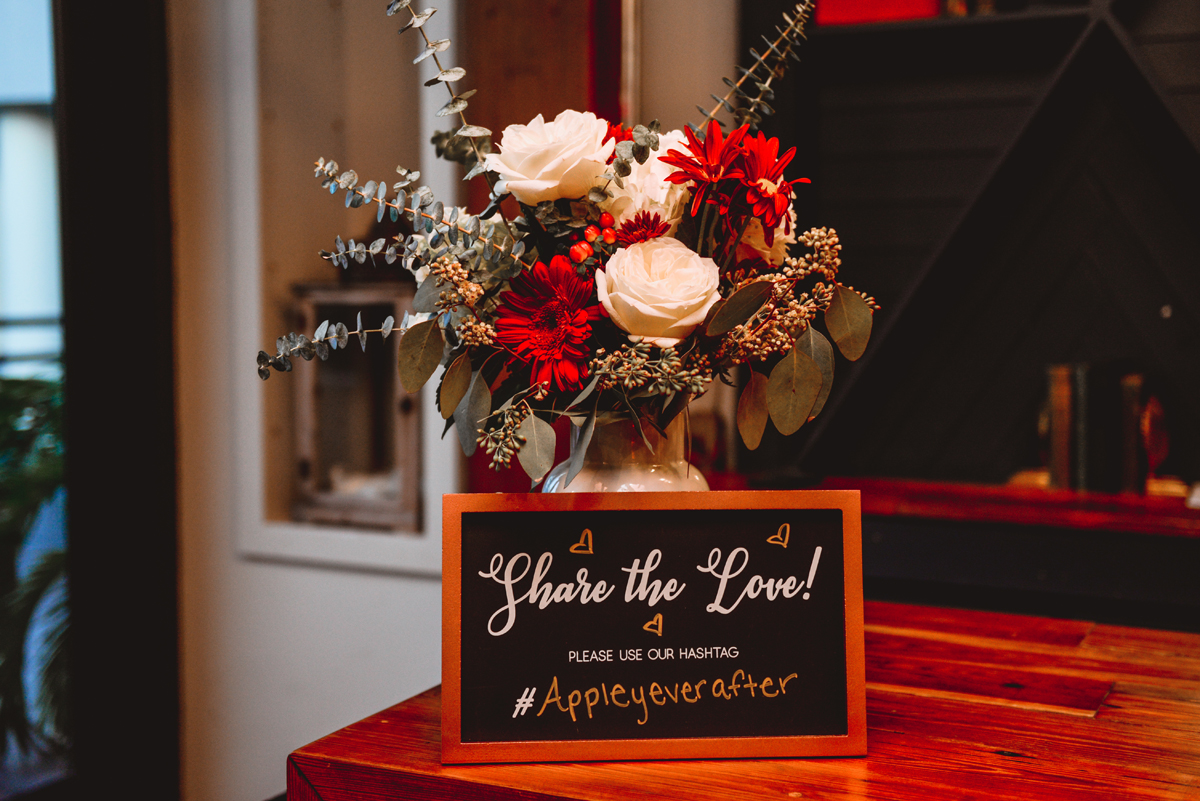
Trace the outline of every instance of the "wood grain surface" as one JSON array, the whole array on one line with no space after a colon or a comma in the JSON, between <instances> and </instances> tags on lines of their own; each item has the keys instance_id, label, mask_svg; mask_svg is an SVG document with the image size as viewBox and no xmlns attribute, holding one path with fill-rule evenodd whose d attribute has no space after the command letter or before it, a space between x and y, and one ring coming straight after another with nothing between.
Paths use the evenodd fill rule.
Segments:
<instances>
[{"instance_id":1,"label":"wood grain surface","mask_svg":"<svg viewBox=\"0 0 1200 801\"><path fill-rule=\"evenodd\" d=\"M288 759L288 801L372 801L384 799L747 799L762 798L927 800L932 799L1200 799L1200 635L1098 625L1085 622L869 602L865 606L868 754L867 758L560 763L443 766L440 761L440 687L432 689L296 751Z\"/></svg>"}]
</instances>

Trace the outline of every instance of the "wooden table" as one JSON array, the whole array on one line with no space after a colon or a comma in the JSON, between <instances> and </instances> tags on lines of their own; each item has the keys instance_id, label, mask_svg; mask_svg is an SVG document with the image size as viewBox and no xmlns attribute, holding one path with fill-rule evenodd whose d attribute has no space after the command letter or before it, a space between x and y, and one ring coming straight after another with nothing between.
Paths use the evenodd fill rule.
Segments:
<instances>
[{"instance_id":1,"label":"wooden table","mask_svg":"<svg viewBox=\"0 0 1200 801\"><path fill-rule=\"evenodd\" d=\"M1119 627L1083 622L870 602L866 603L866 659L869 757L863 758L442 766L439 760L440 691L437 687L295 751L288 759L288 801L339 801L379 799L744 799L773 798L834 799L1200 799L1200 635Z\"/></svg>"}]
</instances>

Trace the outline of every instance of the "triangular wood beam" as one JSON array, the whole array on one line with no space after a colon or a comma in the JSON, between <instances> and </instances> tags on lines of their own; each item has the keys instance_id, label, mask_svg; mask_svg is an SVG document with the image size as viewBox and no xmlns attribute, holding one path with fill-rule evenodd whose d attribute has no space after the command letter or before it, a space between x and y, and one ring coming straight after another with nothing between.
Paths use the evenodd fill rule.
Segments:
<instances>
[{"instance_id":1,"label":"triangular wood beam","mask_svg":"<svg viewBox=\"0 0 1200 801\"><path fill-rule=\"evenodd\" d=\"M1151 107L1167 115L1175 131L1197 151L1200 147L1146 66L1132 54L1137 52L1118 20L1112 17L1108 1L1094 3L1089 21L1050 77L1017 136L1004 150L977 191L945 237L874 332L870 348L853 368L841 374L823 414L810 424L811 429L795 460L798 465L828 447L823 438L845 407L855 408L851 393L861 384L885 386L907 367L908 358L896 340L906 339L919 341L921 328L929 328L932 321L920 313L936 306L934 298L945 290L929 291L932 278L974 247L982 232L996 224L990 207L1000 205L996 199L1012 192L1032 176L1036 153L1064 137L1071 126L1062 124L1073 98L1086 97L1088 83L1094 79L1087 68L1091 52L1104 47L1126 56L1126 65L1145 84L1141 93Z\"/></svg>"}]
</instances>

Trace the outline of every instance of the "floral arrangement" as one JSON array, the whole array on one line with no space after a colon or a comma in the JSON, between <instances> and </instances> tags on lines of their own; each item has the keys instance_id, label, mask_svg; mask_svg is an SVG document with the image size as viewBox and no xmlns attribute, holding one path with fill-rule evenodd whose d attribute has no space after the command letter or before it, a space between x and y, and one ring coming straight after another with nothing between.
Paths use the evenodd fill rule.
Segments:
<instances>
[{"instance_id":1,"label":"floral arrangement","mask_svg":"<svg viewBox=\"0 0 1200 801\"><path fill-rule=\"evenodd\" d=\"M820 413L832 386L835 345L848 360L861 357L869 338L875 299L838 282L841 245L833 229L797 230L793 187L808 180L784 176L796 152L755 130L773 97L772 85L796 56L813 3L808 0L784 16L778 34L730 86L699 125L664 133L657 122L630 128L577 110L505 128L493 152L490 130L466 123L469 92L453 90L466 71L442 66L430 85L444 83L451 97L438 116L458 116L459 128L433 137L439 155L464 164L467 180L482 176L491 186L491 203L479 216L441 203L426 186L413 187L420 175L398 167L399 181L358 183L358 175L321 158L314 172L331 194L343 190L348 208L375 203L378 218L407 216L415 233L368 244L341 240L322 257L345 269L351 260L401 262L419 282L413 305L399 328L399 378L410 393L419 389L442 367L437 396L439 409L469 456L482 445L498 470L516 459L536 484L552 467L555 433L551 422L566 415L580 430L565 483L578 472L595 426L619 417L660 432L716 379L728 381L741 364L750 368L738 405L737 426L748 448L757 448L769 419L786 436ZM379 329L364 329L360 314L356 330L324 321L311 338L294 333L278 339L276 356L258 353L259 375L292 369L292 356L326 358L356 334L365 350L369 334L390 335L396 323L389 317ZM450 41L430 39L424 27L436 9L413 13L409 0L391 0L388 15L408 9L407 29L418 29L427 44L418 61L445 51ZM739 126L727 133L715 117L724 108ZM500 204L511 196L521 212L509 220ZM823 319L829 338L814 326Z\"/></svg>"}]
</instances>

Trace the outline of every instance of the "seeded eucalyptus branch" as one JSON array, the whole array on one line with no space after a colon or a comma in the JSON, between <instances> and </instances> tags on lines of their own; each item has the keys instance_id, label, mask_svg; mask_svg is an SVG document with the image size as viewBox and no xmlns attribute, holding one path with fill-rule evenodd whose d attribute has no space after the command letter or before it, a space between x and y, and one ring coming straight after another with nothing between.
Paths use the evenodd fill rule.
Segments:
<instances>
[{"instance_id":1,"label":"seeded eucalyptus branch","mask_svg":"<svg viewBox=\"0 0 1200 801\"><path fill-rule=\"evenodd\" d=\"M732 114L738 127L747 124L755 131L763 115L771 115L775 110L767 103L775 98L772 84L775 79L784 77L787 67L787 59L800 60L795 50L805 38L804 28L814 8L814 0L805 0L797 4L791 14L784 12L783 17L786 27L777 26L778 38L773 41L766 36L762 37L768 48L763 55L751 47L750 54L755 59L750 68L737 67L740 77L736 82L728 78L722 79L731 90L723 97L711 95L717 104L710 112L697 105L698 112L706 115L699 125L689 125L701 138L709 123L722 109ZM759 93L752 95L747 89L747 83L752 83ZM734 105L735 98L741 101L740 105Z\"/></svg>"}]
</instances>

